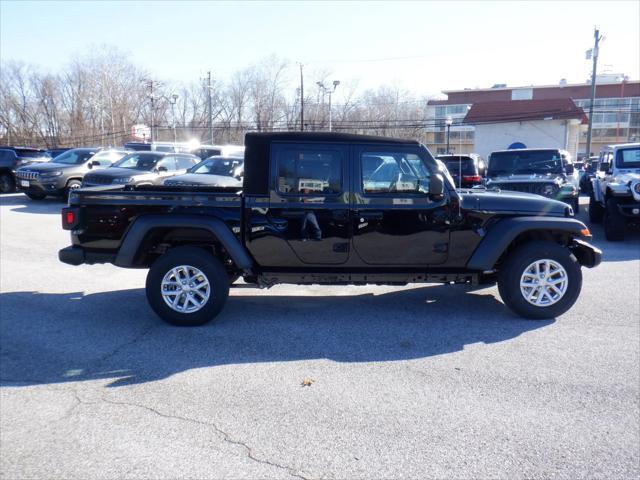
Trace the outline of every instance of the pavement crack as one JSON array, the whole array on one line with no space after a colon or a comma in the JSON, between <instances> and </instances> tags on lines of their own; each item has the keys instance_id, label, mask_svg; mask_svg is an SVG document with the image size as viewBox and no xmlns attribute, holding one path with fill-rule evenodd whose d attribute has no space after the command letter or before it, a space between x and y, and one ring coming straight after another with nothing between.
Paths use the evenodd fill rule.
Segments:
<instances>
[{"instance_id":1,"label":"pavement crack","mask_svg":"<svg viewBox=\"0 0 640 480\"><path fill-rule=\"evenodd\" d=\"M290 476L304 480L310 480L310 478L304 476L294 468L284 465L256 456L252 448L244 442L232 438L231 435L219 427L215 423L200 420L188 417L166 414L152 407L136 403L116 401L101 397L102 401L109 404L134 407L146 410L154 414L167 419L172 419L196 424L213 428L222 438L224 442L238 446L245 450L248 458L253 461L261 464L268 465L286 471Z\"/></svg>"},{"instance_id":2,"label":"pavement crack","mask_svg":"<svg viewBox=\"0 0 640 480\"><path fill-rule=\"evenodd\" d=\"M119 354L124 349L136 344L141 340L148 334L158 326L156 324L152 324L147 328L143 331L134 337L133 339L118 346L115 349L101 357L95 361L98 366L109 359Z\"/></svg>"}]
</instances>

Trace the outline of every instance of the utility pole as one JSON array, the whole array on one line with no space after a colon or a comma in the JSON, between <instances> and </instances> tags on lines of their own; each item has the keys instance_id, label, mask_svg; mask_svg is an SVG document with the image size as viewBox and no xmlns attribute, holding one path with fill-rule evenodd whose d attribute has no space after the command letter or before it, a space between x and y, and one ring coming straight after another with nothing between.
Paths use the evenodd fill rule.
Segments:
<instances>
[{"instance_id":1,"label":"utility pole","mask_svg":"<svg viewBox=\"0 0 640 480\"><path fill-rule=\"evenodd\" d=\"M303 70L303 64L299 62L300 72L300 100L301 104L300 123L300 131L304 131L304 93Z\"/></svg>"},{"instance_id":2,"label":"utility pole","mask_svg":"<svg viewBox=\"0 0 640 480\"><path fill-rule=\"evenodd\" d=\"M329 98L329 132L333 131L332 130L332 112L331 103L332 95L336 90L337 86L341 83L337 80L333 80L333 89L324 85L323 81L316 82L323 94L323 104L324 102L324 93L328 94Z\"/></svg>"},{"instance_id":3,"label":"utility pole","mask_svg":"<svg viewBox=\"0 0 640 480\"><path fill-rule=\"evenodd\" d=\"M155 121L155 108L154 85L154 81L150 79L149 84L150 92L151 114L151 121L150 138L150 142L153 143L155 139L154 129Z\"/></svg>"},{"instance_id":4,"label":"utility pole","mask_svg":"<svg viewBox=\"0 0 640 480\"><path fill-rule=\"evenodd\" d=\"M588 123L587 140L585 153L587 158L591 155L592 127L594 106L596 91L596 82L597 62L599 51L599 43L603 38L599 33L597 27L594 31L594 46L593 50L587 52L587 57L588 59L590 54L593 61L591 81L591 96L589 108Z\"/></svg>"},{"instance_id":5,"label":"utility pole","mask_svg":"<svg viewBox=\"0 0 640 480\"><path fill-rule=\"evenodd\" d=\"M213 145L213 141L212 118L212 109L211 86L211 71L207 71L208 89L208 125L210 144Z\"/></svg>"}]
</instances>

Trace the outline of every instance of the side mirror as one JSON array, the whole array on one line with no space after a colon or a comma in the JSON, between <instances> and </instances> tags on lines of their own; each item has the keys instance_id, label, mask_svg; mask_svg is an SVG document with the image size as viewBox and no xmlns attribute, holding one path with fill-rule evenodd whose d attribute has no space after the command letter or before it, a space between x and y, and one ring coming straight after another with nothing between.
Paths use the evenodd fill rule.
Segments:
<instances>
[{"instance_id":1,"label":"side mirror","mask_svg":"<svg viewBox=\"0 0 640 480\"><path fill-rule=\"evenodd\" d=\"M157 166L157 170L160 174L160 172L166 172L168 171L167 167L163 166L159 166L158 168Z\"/></svg>"},{"instance_id":2,"label":"side mirror","mask_svg":"<svg viewBox=\"0 0 640 480\"><path fill-rule=\"evenodd\" d=\"M609 170L610 164L607 162L601 162L599 166L599 171L603 172L607 172Z\"/></svg>"},{"instance_id":3,"label":"side mirror","mask_svg":"<svg viewBox=\"0 0 640 480\"><path fill-rule=\"evenodd\" d=\"M430 177L429 182L429 196L434 199L441 199L443 195L444 191L444 180L441 174L435 174Z\"/></svg>"},{"instance_id":4,"label":"side mirror","mask_svg":"<svg viewBox=\"0 0 640 480\"><path fill-rule=\"evenodd\" d=\"M92 160L94 161L90 161L87 166L88 166L89 169L91 169L95 166L99 166L100 164L100 162L96 160Z\"/></svg>"}]
</instances>

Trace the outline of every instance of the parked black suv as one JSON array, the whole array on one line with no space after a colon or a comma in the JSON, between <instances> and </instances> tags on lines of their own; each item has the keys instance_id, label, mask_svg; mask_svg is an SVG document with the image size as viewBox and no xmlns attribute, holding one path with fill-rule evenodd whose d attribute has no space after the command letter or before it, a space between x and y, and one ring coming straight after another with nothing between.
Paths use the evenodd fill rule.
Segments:
<instances>
[{"instance_id":1,"label":"parked black suv","mask_svg":"<svg viewBox=\"0 0 640 480\"><path fill-rule=\"evenodd\" d=\"M199 157L189 154L167 153L161 152L137 151L128 154L108 169L85 175L82 187L110 185L126 186L147 185L159 185L167 178L184 173L200 161Z\"/></svg>"},{"instance_id":2,"label":"parked black suv","mask_svg":"<svg viewBox=\"0 0 640 480\"><path fill-rule=\"evenodd\" d=\"M563 150L555 149L512 149L510 150L492 152L489 157L486 183L487 188L498 188L504 190L532 193L565 202L573 207L574 214L579 212L579 196L578 173L574 168L569 153Z\"/></svg>"},{"instance_id":3,"label":"parked black suv","mask_svg":"<svg viewBox=\"0 0 640 480\"><path fill-rule=\"evenodd\" d=\"M11 193L15 191L16 183L15 172L18 167L31 163L28 159L20 158L13 149L8 149L2 148L0 151L0 193Z\"/></svg>"},{"instance_id":4,"label":"parked black suv","mask_svg":"<svg viewBox=\"0 0 640 480\"><path fill-rule=\"evenodd\" d=\"M484 161L478 154L448 154L446 155L439 155L435 157L443 162L454 180L455 185L460 188L471 188L477 185L482 185L484 176L486 175L486 166Z\"/></svg>"},{"instance_id":5,"label":"parked black suv","mask_svg":"<svg viewBox=\"0 0 640 480\"><path fill-rule=\"evenodd\" d=\"M48 196L65 196L72 190L80 187L83 179L87 172L108 167L128 152L117 150L109 150L99 151L88 148L78 148L69 150L57 156L49 162L29 165L18 169L16 173L19 190L24 192L28 197L34 200L41 200Z\"/></svg>"},{"instance_id":6,"label":"parked black suv","mask_svg":"<svg viewBox=\"0 0 640 480\"><path fill-rule=\"evenodd\" d=\"M69 206L62 211L63 228L71 231L72 245L58 252L61 261L70 264L112 263L124 268L150 268L146 283L147 298L157 315L176 325L200 325L212 319L221 311L228 296L230 281L240 274L247 283L266 288L279 283L308 284L402 284L417 282L492 284L497 281L502 300L514 311L527 318L553 318L567 311L579 297L582 281L581 266L594 267L601 262L601 252L584 241L591 236L586 226L572 217L571 208L563 203L526 193L465 190L458 191L427 149L416 141L334 133L251 133L246 135L244 192L231 188L152 186L113 191L106 187L73 191ZM372 180L367 171L383 171Z\"/></svg>"}]
</instances>

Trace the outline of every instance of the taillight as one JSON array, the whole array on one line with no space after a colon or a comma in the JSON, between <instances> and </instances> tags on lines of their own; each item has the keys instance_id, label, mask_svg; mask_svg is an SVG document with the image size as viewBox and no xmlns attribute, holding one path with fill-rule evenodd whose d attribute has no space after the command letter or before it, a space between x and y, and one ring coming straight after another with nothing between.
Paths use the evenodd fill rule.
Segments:
<instances>
[{"instance_id":1,"label":"taillight","mask_svg":"<svg viewBox=\"0 0 640 480\"><path fill-rule=\"evenodd\" d=\"M62 209L62 228L66 230L72 230L78 226L79 222L79 209L76 207L66 207Z\"/></svg>"},{"instance_id":2,"label":"taillight","mask_svg":"<svg viewBox=\"0 0 640 480\"><path fill-rule=\"evenodd\" d=\"M463 175L462 179L464 180L462 181L473 182L481 182L482 180L481 176L473 175Z\"/></svg>"}]
</instances>

